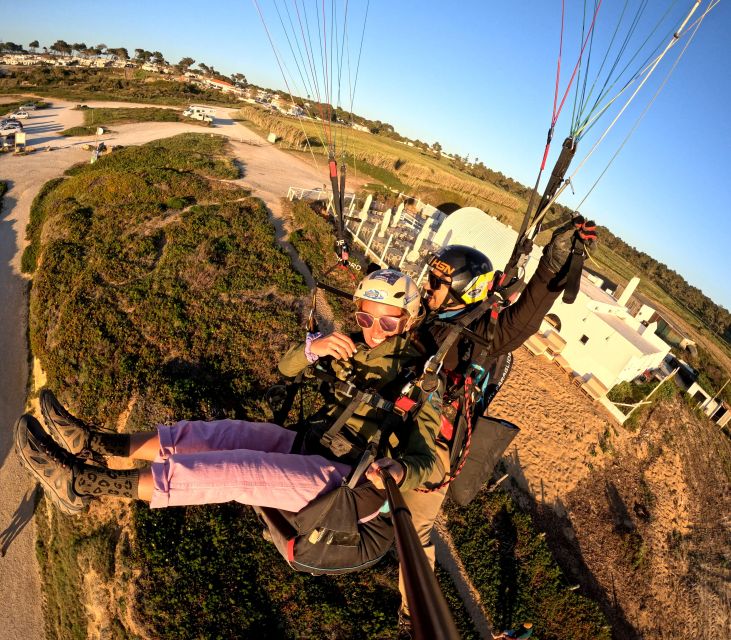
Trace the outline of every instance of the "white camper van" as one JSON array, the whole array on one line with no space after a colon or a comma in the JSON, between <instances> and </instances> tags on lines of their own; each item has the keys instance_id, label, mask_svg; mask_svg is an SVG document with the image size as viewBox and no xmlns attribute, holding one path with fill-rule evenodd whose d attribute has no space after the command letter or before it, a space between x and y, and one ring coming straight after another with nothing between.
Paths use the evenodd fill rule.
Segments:
<instances>
[{"instance_id":1,"label":"white camper van","mask_svg":"<svg viewBox=\"0 0 731 640\"><path fill-rule=\"evenodd\" d=\"M204 122L211 125L215 116L215 110L209 107L198 105L191 105L183 112L183 116Z\"/></svg>"}]
</instances>

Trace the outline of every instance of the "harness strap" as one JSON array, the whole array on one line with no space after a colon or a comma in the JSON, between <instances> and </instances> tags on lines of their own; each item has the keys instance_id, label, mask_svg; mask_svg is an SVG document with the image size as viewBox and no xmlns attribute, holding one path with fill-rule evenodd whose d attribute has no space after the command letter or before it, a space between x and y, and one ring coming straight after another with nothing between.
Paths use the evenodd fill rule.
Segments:
<instances>
[{"instance_id":1,"label":"harness strap","mask_svg":"<svg viewBox=\"0 0 731 640\"><path fill-rule=\"evenodd\" d=\"M341 431L346 421L350 419L358 406L360 406L370 394L361 390L357 390L353 396L351 401L331 426L320 438L320 443L325 447L330 449L333 441Z\"/></svg>"},{"instance_id":2,"label":"harness strap","mask_svg":"<svg viewBox=\"0 0 731 640\"><path fill-rule=\"evenodd\" d=\"M566 278L566 286L562 298L565 303L570 304L574 302L577 296L580 286L581 275L584 263L584 250L583 243L578 243L574 238L574 244L569 259L569 263ZM577 250L576 244L582 245Z\"/></svg>"},{"instance_id":3,"label":"harness strap","mask_svg":"<svg viewBox=\"0 0 731 640\"><path fill-rule=\"evenodd\" d=\"M453 475L449 470L447 473L447 478L437 486L429 488L417 488L416 492L427 493L436 492L452 483L458 477L468 458L472 434L472 392L475 387L474 380L469 376L465 377L464 412L466 429L467 433L459 464ZM451 465L451 456L450 458L450 467Z\"/></svg>"}]
</instances>

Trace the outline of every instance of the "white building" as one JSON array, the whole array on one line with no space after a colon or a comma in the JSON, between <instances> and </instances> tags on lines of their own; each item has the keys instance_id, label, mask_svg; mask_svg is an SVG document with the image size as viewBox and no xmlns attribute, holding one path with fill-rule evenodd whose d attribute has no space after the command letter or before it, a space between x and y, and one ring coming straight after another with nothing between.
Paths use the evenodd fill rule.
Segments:
<instances>
[{"instance_id":1,"label":"white building","mask_svg":"<svg viewBox=\"0 0 731 640\"><path fill-rule=\"evenodd\" d=\"M566 343L559 352L576 377L586 382L592 381L598 389L605 388L605 392L619 382L632 380L647 370L658 368L671 347L654 334L655 324L645 326L640 319L632 317L625 305L640 280L632 279L619 301L601 289L601 283L593 283L585 273L581 278L580 290L573 304L565 304L560 297L553 306L548 317L551 322L544 322L541 331L542 337L549 341L556 332ZM463 208L447 217L431 239L436 245L461 244L478 249L490 258L495 267L502 270L510 257L518 235L515 230L477 208ZM526 265L526 281L536 270L543 248L535 245Z\"/></svg>"},{"instance_id":2,"label":"white building","mask_svg":"<svg viewBox=\"0 0 731 640\"><path fill-rule=\"evenodd\" d=\"M460 244L477 249L489 257L494 267L502 271L510 258L519 233L496 218L475 207L466 207L456 211L445 218L431 240L437 245L442 246L449 244ZM534 246L526 266L526 280L535 272L542 252L542 247Z\"/></svg>"},{"instance_id":3,"label":"white building","mask_svg":"<svg viewBox=\"0 0 731 640\"><path fill-rule=\"evenodd\" d=\"M565 304L560 296L553 305L547 317L554 329L567 341L561 354L570 365L575 373L587 380L590 376L598 380L607 390L619 382L631 381L647 370L657 369L670 351L670 346L654 334L654 324L647 326L631 316L623 304L599 288L586 277L582 277L579 292L573 304ZM548 331L550 327L544 326L543 330Z\"/></svg>"},{"instance_id":4,"label":"white building","mask_svg":"<svg viewBox=\"0 0 731 640\"><path fill-rule=\"evenodd\" d=\"M697 407L701 409L710 419L717 423L719 427L723 427L731 423L731 411L725 403L716 396L712 397L695 381L687 390L688 395L690 395L697 404Z\"/></svg>"}]
</instances>

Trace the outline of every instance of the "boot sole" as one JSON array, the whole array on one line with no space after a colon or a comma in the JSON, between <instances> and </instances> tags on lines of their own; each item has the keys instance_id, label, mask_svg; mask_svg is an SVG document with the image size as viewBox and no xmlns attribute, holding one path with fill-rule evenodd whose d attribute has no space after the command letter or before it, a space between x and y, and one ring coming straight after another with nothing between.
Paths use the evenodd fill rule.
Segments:
<instances>
[{"instance_id":1,"label":"boot sole","mask_svg":"<svg viewBox=\"0 0 731 640\"><path fill-rule=\"evenodd\" d=\"M82 453L83 449L76 451L71 450L67 443L55 421L51 416L52 411L68 421L72 421L73 418L57 400L53 394L45 388L40 391L39 400L40 408L47 428L51 436L57 444L73 454L78 456ZM86 458L86 456L80 456L82 458Z\"/></svg>"},{"instance_id":2,"label":"boot sole","mask_svg":"<svg viewBox=\"0 0 731 640\"><path fill-rule=\"evenodd\" d=\"M84 511L88 503L84 500L84 505L77 507L60 498L51 484L40 474L37 471L26 457L22 441L23 436L22 431L26 429L25 422L25 417L23 416L16 421L14 428L14 443L15 449L23 467L30 472L43 489L45 494L58 509L65 514L71 516L77 515Z\"/></svg>"}]
</instances>

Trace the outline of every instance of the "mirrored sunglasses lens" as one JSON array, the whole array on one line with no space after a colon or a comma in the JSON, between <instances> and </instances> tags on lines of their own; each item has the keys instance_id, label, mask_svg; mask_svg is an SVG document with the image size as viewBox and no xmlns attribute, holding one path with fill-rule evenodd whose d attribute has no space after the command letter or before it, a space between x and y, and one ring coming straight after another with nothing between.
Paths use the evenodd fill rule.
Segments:
<instances>
[{"instance_id":1,"label":"mirrored sunglasses lens","mask_svg":"<svg viewBox=\"0 0 731 640\"><path fill-rule=\"evenodd\" d=\"M385 316L378 319L382 330L385 332L393 332L397 330L399 325L400 318Z\"/></svg>"},{"instance_id":2,"label":"mirrored sunglasses lens","mask_svg":"<svg viewBox=\"0 0 731 640\"><path fill-rule=\"evenodd\" d=\"M356 320L359 326L363 328L369 328L373 325L374 319L371 315L364 312L356 312L355 315Z\"/></svg>"}]
</instances>

